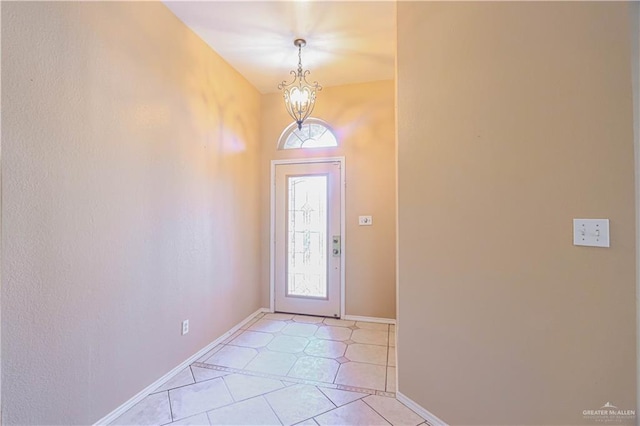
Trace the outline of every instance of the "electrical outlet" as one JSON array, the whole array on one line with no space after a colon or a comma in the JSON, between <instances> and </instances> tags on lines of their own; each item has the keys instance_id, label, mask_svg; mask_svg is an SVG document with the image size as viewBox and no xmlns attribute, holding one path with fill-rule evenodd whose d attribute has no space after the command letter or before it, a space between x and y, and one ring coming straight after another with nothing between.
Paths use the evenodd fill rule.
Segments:
<instances>
[{"instance_id":1,"label":"electrical outlet","mask_svg":"<svg viewBox=\"0 0 640 426\"><path fill-rule=\"evenodd\" d=\"M187 319L182 322L182 335L184 335L188 334L189 330L189 320Z\"/></svg>"}]
</instances>

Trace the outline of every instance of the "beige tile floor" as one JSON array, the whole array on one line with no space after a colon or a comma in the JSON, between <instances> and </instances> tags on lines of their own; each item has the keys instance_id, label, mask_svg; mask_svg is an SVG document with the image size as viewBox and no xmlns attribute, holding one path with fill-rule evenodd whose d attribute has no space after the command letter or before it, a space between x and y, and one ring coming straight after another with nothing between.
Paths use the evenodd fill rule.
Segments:
<instances>
[{"instance_id":1,"label":"beige tile floor","mask_svg":"<svg viewBox=\"0 0 640 426\"><path fill-rule=\"evenodd\" d=\"M160 387L116 420L113 425L387 425L413 425L426 424L425 420L395 399L395 326L383 324L284 314L259 314L237 332Z\"/></svg>"}]
</instances>

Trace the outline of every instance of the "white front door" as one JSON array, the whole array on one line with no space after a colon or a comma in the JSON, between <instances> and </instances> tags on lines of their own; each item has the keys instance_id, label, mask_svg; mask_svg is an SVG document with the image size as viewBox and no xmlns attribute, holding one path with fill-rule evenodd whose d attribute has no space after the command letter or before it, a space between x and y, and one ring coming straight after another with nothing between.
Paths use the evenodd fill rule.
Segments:
<instances>
[{"instance_id":1,"label":"white front door","mask_svg":"<svg viewBox=\"0 0 640 426\"><path fill-rule=\"evenodd\" d=\"M341 162L320 162L316 163L281 164L275 165L275 195L274 240L275 260L274 269L275 311L302 314L336 317L340 317L341 277Z\"/></svg>"}]
</instances>

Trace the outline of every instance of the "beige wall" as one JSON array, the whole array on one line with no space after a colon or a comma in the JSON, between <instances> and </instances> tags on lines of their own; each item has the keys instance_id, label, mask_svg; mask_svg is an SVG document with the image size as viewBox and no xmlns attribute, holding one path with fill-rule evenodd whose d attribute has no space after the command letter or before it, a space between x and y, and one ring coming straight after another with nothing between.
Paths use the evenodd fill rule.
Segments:
<instances>
[{"instance_id":1,"label":"beige wall","mask_svg":"<svg viewBox=\"0 0 640 426\"><path fill-rule=\"evenodd\" d=\"M627 5L623 3L480 3L400 2L398 6L399 334L398 351L399 391L451 424L584 424L583 410L598 408L609 401L623 409L636 409L636 361L634 174L633 127ZM580 216L611 219L611 249L572 246L572 219Z\"/></svg>"},{"instance_id":2,"label":"beige wall","mask_svg":"<svg viewBox=\"0 0 640 426\"><path fill-rule=\"evenodd\" d=\"M640 247L640 234L638 231L640 228L640 2L631 2L629 6L630 16L630 33L632 49L632 71L634 134L636 190L635 198L636 202L636 247ZM636 328L636 337L640 332L640 254L636 249L636 315L637 321ZM640 392L638 392L638 386L640 386L640 357L636 357L637 362L636 381L636 406L640 408ZM637 337L636 342L638 354L640 352L640 338Z\"/></svg>"},{"instance_id":3,"label":"beige wall","mask_svg":"<svg viewBox=\"0 0 640 426\"><path fill-rule=\"evenodd\" d=\"M320 92L313 116L325 120L336 131L340 144L338 149L321 149L310 151L276 151L279 135L292 121L285 111L281 94L270 94L262 96L261 119L261 181L262 199L261 203L262 293L262 304L269 307L269 177L271 160L315 156L344 156L346 160L346 245L345 249L346 277L346 314L386 318L395 318L395 203L395 156L394 81L376 82L325 88ZM358 215L373 215L373 227L358 226Z\"/></svg>"},{"instance_id":4,"label":"beige wall","mask_svg":"<svg viewBox=\"0 0 640 426\"><path fill-rule=\"evenodd\" d=\"M259 270L259 93L159 3L23 3L2 4L2 139L3 143L2 262L2 372L4 424L88 424L98 420L260 307ZM180 322L190 318L191 333L180 337Z\"/></svg>"}]
</instances>

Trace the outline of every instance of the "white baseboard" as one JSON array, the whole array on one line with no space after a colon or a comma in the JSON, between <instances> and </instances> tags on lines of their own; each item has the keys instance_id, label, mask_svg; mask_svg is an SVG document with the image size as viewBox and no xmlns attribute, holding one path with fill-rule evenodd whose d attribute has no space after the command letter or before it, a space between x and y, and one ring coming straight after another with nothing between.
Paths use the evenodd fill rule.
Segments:
<instances>
[{"instance_id":1,"label":"white baseboard","mask_svg":"<svg viewBox=\"0 0 640 426\"><path fill-rule=\"evenodd\" d=\"M101 419L97 421L94 425L108 425L163 384L172 378L178 373L219 344L242 327L244 325L253 319L258 314L266 312L272 312L267 308L260 308L240 322L232 328L193 355L147 387L131 398L123 404Z\"/></svg>"},{"instance_id":2,"label":"white baseboard","mask_svg":"<svg viewBox=\"0 0 640 426\"><path fill-rule=\"evenodd\" d=\"M396 399L411 409L426 420L429 425L434 426L448 426L447 423L442 420L427 410L417 403L400 392L396 392Z\"/></svg>"},{"instance_id":3,"label":"white baseboard","mask_svg":"<svg viewBox=\"0 0 640 426\"><path fill-rule=\"evenodd\" d=\"M356 321L360 321L377 323L392 324L396 324L396 320L394 319L383 318L373 317L362 316L348 315L344 315L341 319Z\"/></svg>"}]
</instances>

